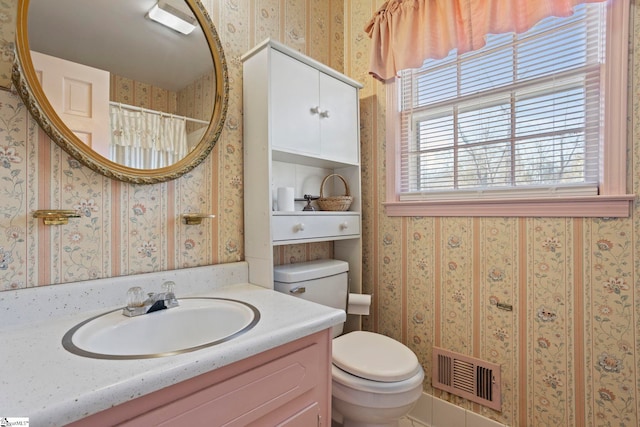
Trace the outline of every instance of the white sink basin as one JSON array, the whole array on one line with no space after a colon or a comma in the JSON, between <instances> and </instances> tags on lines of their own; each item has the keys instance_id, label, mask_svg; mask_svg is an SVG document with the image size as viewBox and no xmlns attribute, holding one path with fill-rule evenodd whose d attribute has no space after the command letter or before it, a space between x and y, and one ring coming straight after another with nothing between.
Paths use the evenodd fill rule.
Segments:
<instances>
[{"instance_id":1,"label":"white sink basin","mask_svg":"<svg viewBox=\"0 0 640 427\"><path fill-rule=\"evenodd\" d=\"M240 301L220 298L180 298L180 306L135 317L125 317L120 309L105 313L82 322L67 332L63 338L62 344L68 351L81 356L104 359L134 359L160 357L188 352L215 345L232 339L252 328L258 321L260 317L258 310L251 305Z\"/></svg>"}]
</instances>

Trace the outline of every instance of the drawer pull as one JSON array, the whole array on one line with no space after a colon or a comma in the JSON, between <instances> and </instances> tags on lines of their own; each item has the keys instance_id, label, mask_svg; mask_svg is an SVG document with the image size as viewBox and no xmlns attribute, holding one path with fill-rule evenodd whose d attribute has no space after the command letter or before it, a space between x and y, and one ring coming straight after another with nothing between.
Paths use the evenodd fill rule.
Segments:
<instances>
[{"instance_id":1,"label":"drawer pull","mask_svg":"<svg viewBox=\"0 0 640 427\"><path fill-rule=\"evenodd\" d=\"M302 294L306 292L306 288L301 286L293 288L292 288L289 292L293 294Z\"/></svg>"},{"instance_id":2,"label":"drawer pull","mask_svg":"<svg viewBox=\"0 0 640 427\"><path fill-rule=\"evenodd\" d=\"M346 222L342 222L339 227L341 229L339 230L344 230L348 229L349 223L345 221Z\"/></svg>"},{"instance_id":3,"label":"drawer pull","mask_svg":"<svg viewBox=\"0 0 640 427\"><path fill-rule=\"evenodd\" d=\"M293 227L295 232L304 231L305 229L305 225L304 223L300 223Z\"/></svg>"}]
</instances>

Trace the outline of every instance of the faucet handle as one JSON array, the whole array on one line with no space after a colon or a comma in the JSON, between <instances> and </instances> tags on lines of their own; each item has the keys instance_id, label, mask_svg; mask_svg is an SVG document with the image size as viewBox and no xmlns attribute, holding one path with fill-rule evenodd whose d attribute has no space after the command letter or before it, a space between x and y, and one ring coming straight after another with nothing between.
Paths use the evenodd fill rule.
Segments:
<instances>
[{"instance_id":1,"label":"faucet handle","mask_svg":"<svg viewBox=\"0 0 640 427\"><path fill-rule=\"evenodd\" d=\"M137 286L128 289L127 294L127 302L126 300L127 307L133 308L134 307L140 307L144 305L145 300L144 293L141 287Z\"/></svg>"},{"instance_id":2,"label":"faucet handle","mask_svg":"<svg viewBox=\"0 0 640 427\"><path fill-rule=\"evenodd\" d=\"M175 283L172 281L166 281L162 286L164 293L164 297L167 307L174 307L180 305L175 295L174 291L175 287Z\"/></svg>"},{"instance_id":3,"label":"faucet handle","mask_svg":"<svg viewBox=\"0 0 640 427\"><path fill-rule=\"evenodd\" d=\"M162 286L164 292L167 294L171 293L172 295L174 292L175 286L175 282L171 281L165 281Z\"/></svg>"}]
</instances>

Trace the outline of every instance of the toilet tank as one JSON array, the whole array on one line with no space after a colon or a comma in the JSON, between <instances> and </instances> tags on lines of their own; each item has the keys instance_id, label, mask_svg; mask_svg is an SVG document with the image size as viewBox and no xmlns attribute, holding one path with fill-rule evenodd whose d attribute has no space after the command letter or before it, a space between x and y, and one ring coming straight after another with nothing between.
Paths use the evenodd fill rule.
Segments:
<instances>
[{"instance_id":1,"label":"toilet tank","mask_svg":"<svg viewBox=\"0 0 640 427\"><path fill-rule=\"evenodd\" d=\"M318 260L277 266L274 267L274 290L310 301L346 311L348 292L348 270L349 266L347 262L338 260ZM343 324L334 327L333 333L334 337L342 333Z\"/></svg>"}]
</instances>

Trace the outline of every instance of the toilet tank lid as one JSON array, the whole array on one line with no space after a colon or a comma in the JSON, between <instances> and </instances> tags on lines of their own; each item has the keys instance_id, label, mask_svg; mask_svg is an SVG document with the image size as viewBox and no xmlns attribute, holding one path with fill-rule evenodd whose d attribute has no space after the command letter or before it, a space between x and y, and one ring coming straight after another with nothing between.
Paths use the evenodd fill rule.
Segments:
<instances>
[{"instance_id":1,"label":"toilet tank lid","mask_svg":"<svg viewBox=\"0 0 640 427\"><path fill-rule=\"evenodd\" d=\"M275 282L293 283L316 279L331 276L349 271L349 264L345 261L329 259L325 259L291 264L281 265L274 267L274 278Z\"/></svg>"}]
</instances>

